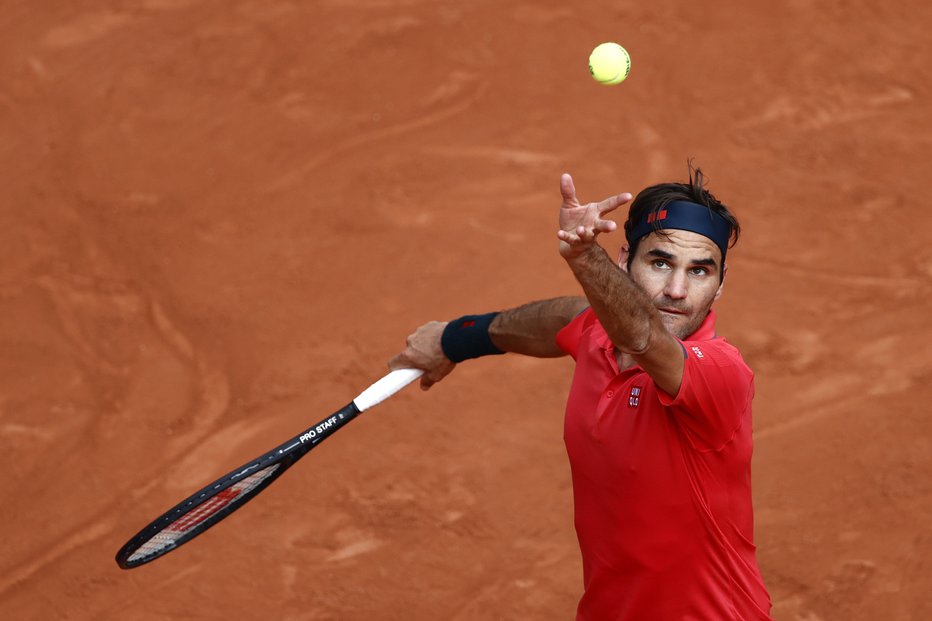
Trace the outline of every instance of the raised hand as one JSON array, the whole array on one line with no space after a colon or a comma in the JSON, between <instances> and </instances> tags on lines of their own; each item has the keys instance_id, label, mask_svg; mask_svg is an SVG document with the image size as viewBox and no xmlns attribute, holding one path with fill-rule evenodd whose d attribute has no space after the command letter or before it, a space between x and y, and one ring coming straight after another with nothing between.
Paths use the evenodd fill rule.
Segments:
<instances>
[{"instance_id":1,"label":"raised hand","mask_svg":"<svg viewBox=\"0 0 932 621\"><path fill-rule=\"evenodd\" d=\"M560 187L563 200L560 208L559 221L560 229L557 234L560 241L560 253L566 260L580 255L595 243L596 237L600 234L614 231L618 226L614 221L602 219L604 215L633 199L630 193L617 194L598 203L580 204L576 196L576 190L571 176L565 172L561 177Z\"/></svg>"}]
</instances>

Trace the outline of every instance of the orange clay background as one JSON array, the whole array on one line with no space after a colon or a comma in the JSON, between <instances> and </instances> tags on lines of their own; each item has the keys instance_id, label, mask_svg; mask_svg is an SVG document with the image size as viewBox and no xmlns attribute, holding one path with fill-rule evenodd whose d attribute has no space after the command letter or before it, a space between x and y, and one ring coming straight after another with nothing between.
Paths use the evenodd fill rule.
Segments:
<instances>
[{"instance_id":1,"label":"orange clay background","mask_svg":"<svg viewBox=\"0 0 932 621\"><path fill-rule=\"evenodd\" d=\"M556 250L559 173L571 171L584 202L686 176L688 157L706 170L712 190L738 213L746 233L732 253L718 325L756 370L754 487L759 560L779 621L927 620L932 617L932 311L932 220L929 203L931 4L916 1L620 2L365 0L4 0L0 17L0 350L0 617L5 619L571 620L582 583L561 421L572 361L502 357L466 363L428 394L411 387L332 437L245 509L179 551L132 572L118 569L112 557L129 536L190 492L327 416L384 373L386 362L420 323L580 292ZM596 85L587 74L587 53L606 39L622 42L634 57L631 77L617 88ZM622 241L616 233L601 240L613 254Z\"/></svg>"}]
</instances>

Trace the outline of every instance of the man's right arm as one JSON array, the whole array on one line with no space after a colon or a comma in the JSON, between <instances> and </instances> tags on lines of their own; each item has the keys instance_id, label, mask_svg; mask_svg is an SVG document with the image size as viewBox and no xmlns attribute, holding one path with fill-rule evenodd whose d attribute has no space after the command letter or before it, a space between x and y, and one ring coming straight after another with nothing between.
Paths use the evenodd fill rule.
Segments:
<instances>
[{"instance_id":1,"label":"man's right arm","mask_svg":"<svg viewBox=\"0 0 932 621\"><path fill-rule=\"evenodd\" d=\"M560 330L571 322L573 318L585 309L590 303L583 297L563 297L534 302L501 312L492 322L489 332L493 343L501 350L540 358L559 357L566 354L557 345L556 337Z\"/></svg>"},{"instance_id":2,"label":"man's right arm","mask_svg":"<svg viewBox=\"0 0 932 621\"><path fill-rule=\"evenodd\" d=\"M498 313L488 326L488 336L495 347L502 351L543 358L558 357L565 354L557 344L556 338L559 331L588 306L588 301L582 297L562 297L530 303ZM440 342L448 323L432 321L420 326L407 338L406 349L389 361L389 369L408 368L418 368L426 370L421 379L421 387L426 390L451 372L456 365L444 353Z\"/></svg>"}]
</instances>

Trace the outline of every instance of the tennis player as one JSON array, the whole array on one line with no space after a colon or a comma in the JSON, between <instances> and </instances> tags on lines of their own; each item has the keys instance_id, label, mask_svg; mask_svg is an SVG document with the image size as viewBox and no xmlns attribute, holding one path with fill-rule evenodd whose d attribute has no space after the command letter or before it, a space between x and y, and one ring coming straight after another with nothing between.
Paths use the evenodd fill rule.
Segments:
<instances>
[{"instance_id":1,"label":"tennis player","mask_svg":"<svg viewBox=\"0 0 932 621\"><path fill-rule=\"evenodd\" d=\"M665 183L646 188L631 202L631 194L619 194L597 203L579 204L571 175L561 176L562 203L559 213L559 250L585 295L534 302L511 310L424 324L408 337L407 348L388 363L391 368L416 367L426 370L420 384L426 390L464 360L509 352L539 357L573 356L576 366L566 409L564 436L572 473L576 527L583 563L584 592L577 608L577 621L770 620L771 603L757 565L753 535L751 484L753 374L735 347L716 334L713 304L723 292L727 251L739 237L740 227L730 210L705 189L701 170L691 168L688 183ZM630 201L623 246L615 263L596 238L617 228L605 215Z\"/></svg>"}]
</instances>

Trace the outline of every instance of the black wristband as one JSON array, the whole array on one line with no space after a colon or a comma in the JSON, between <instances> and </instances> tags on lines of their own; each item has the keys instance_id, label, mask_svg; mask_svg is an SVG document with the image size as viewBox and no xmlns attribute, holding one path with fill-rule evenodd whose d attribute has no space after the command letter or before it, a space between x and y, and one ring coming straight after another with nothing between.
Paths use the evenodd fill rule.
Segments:
<instances>
[{"instance_id":1,"label":"black wristband","mask_svg":"<svg viewBox=\"0 0 932 621\"><path fill-rule=\"evenodd\" d=\"M498 355L506 353L494 345L489 334L489 326L498 313L494 312L482 315L467 315L449 322L443 332L441 339L441 347L447 358L456 363L466 360L488 355Z\"/></svg>"}]
</instances>

